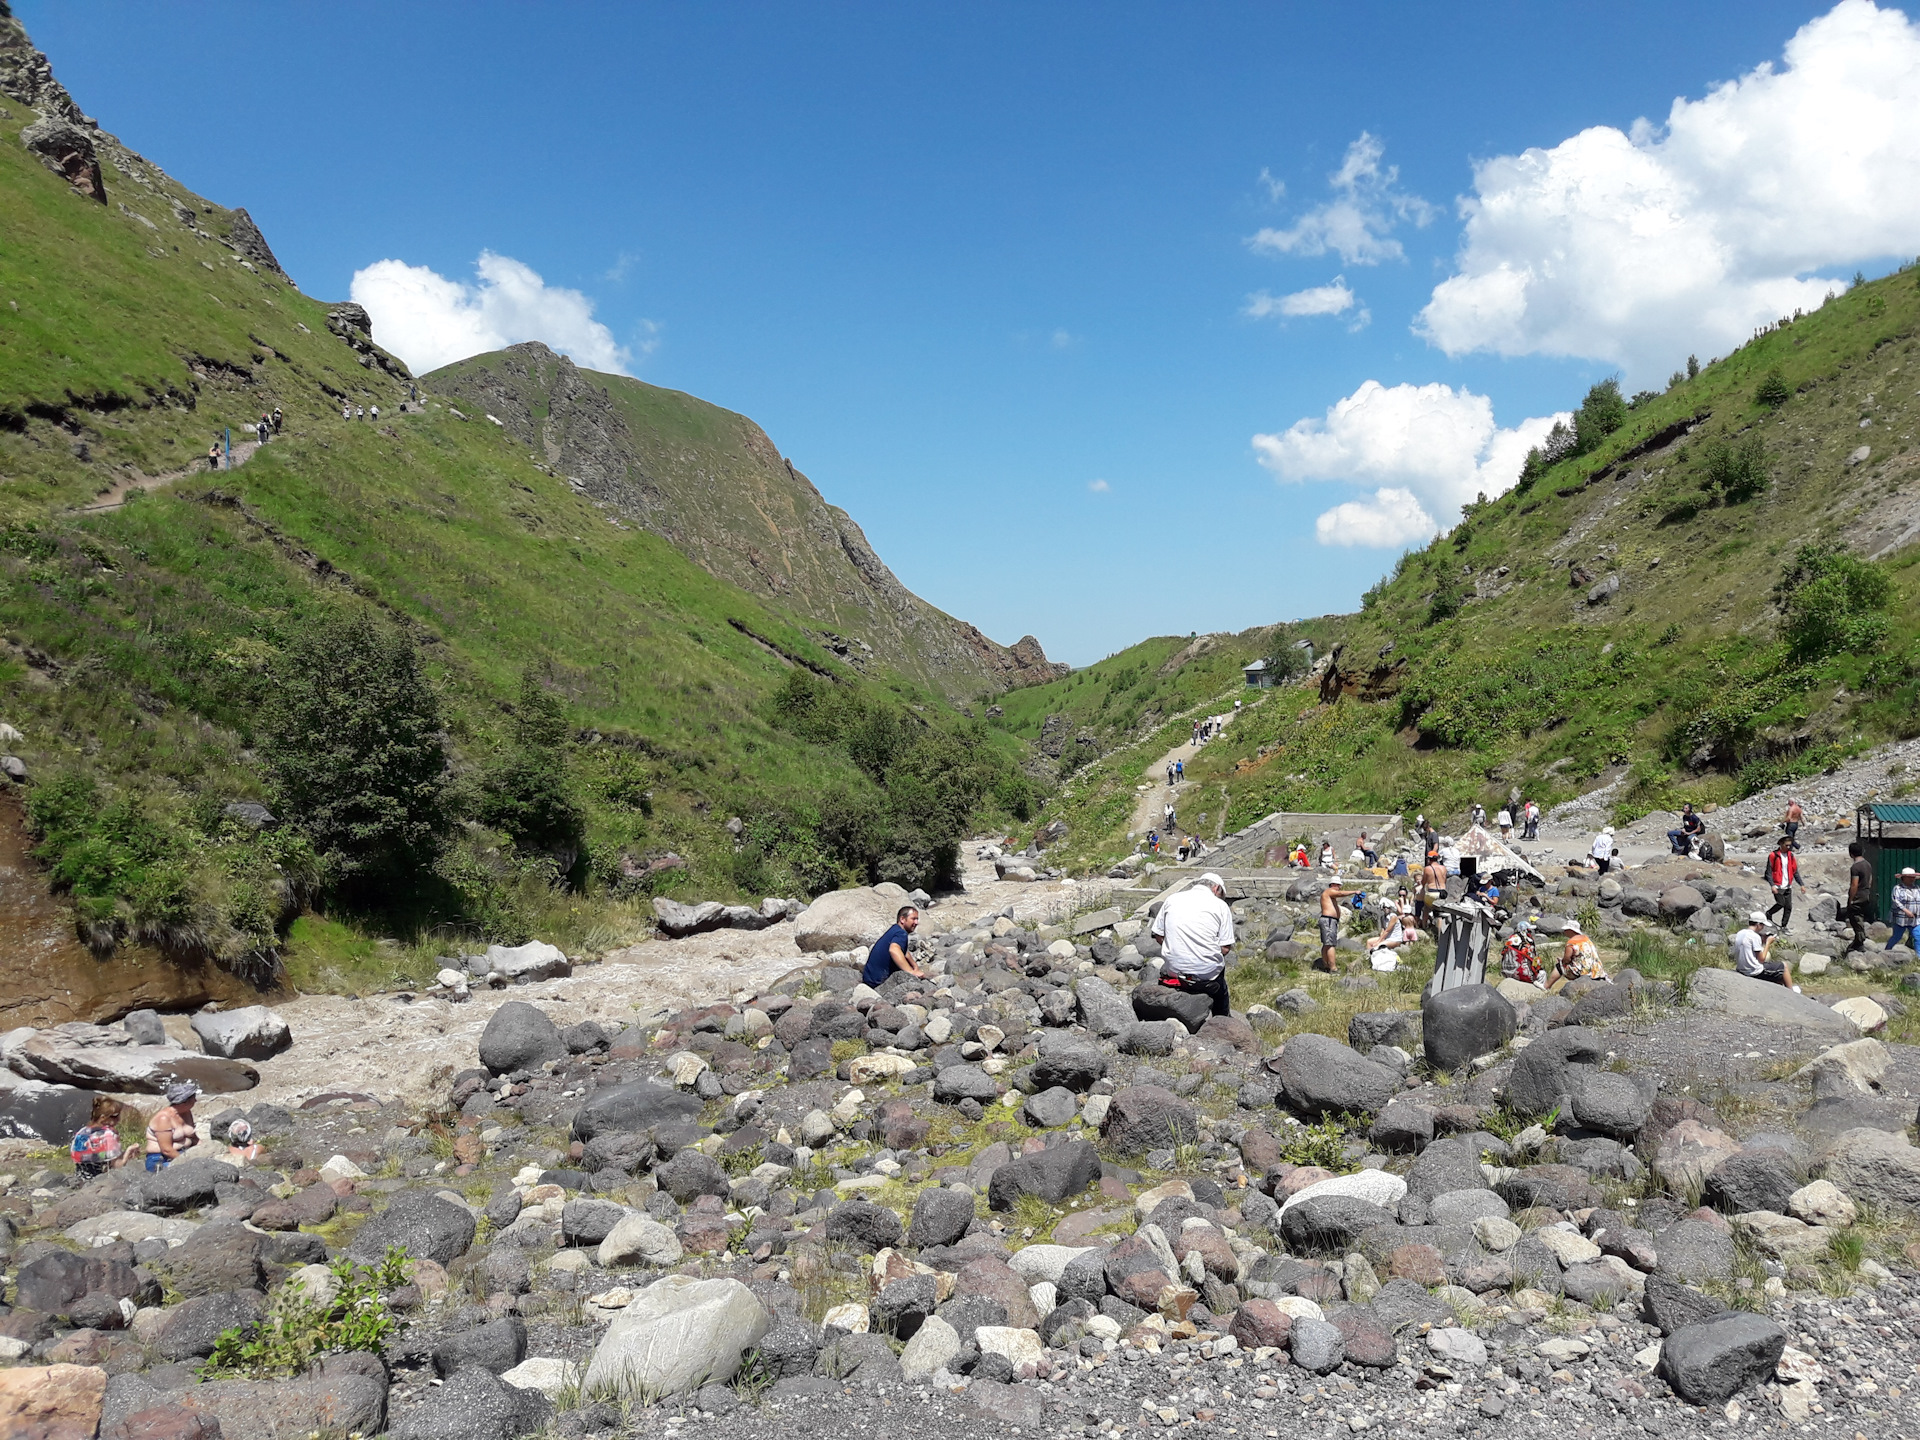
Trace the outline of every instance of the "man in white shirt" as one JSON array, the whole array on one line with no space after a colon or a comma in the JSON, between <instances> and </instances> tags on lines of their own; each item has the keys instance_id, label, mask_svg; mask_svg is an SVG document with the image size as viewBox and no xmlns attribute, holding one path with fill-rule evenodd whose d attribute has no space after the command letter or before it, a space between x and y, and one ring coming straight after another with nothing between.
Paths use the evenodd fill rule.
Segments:
<instances>
[{"instance_id":1,"label":"man in white shirt","mask_svg":"<svg viewBox=\"0 0 1920 1440\"><path fill-rule=\"evenodd\" d=\"M1150 931L1162 947L1163 971L1161 983L1186 992L1204 994L1210 998L1214 1015L1230 1015L1229 993L1224 977L1227 955L1235 941L1232 913L1224 900L1224 882L1217 874L1207 873L1197 884L1175 894L1162 904Z\"/></svg>"},{"instance_id":2,"label":"man in white shirt","mask_svg":"<svg viewBox=\"0 0 1920 1440\"><path fill-rule=\"evenodd\" d=\"M1608 875L1615 852L1613 826L1604 827L1595 837L1589 851L1600 875Z\"/></svg>"},{"instance_id":3,"label":"man in white shirt","mask_svg":"<svg viewBox=\"0 0 1920 1440\"><path fill-rule=\"evenodd\" d=\"M1742 976L1784 986L1798 992L1788 963L1771 959L1772 927L1764 911L1750 912L1748 924L1731 937L1730 948L1736 971Z\"/></svg>"}]
</instances>

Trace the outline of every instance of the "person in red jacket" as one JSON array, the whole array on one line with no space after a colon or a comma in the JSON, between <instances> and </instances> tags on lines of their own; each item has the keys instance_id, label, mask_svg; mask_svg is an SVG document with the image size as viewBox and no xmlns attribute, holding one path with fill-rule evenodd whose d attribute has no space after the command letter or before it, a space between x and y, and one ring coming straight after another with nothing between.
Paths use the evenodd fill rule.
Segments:
<instances>
[{"instance_id":1,"label":"person in red jacket","mask_svg":"<svg viewBox=\"0 0 1920 1440\"><path fill-rule=\"evenodd\" d=\"M1764 912L1769 920L1779 913L1779 928L1783 930L1790 926L1793 906L1793 887L1798 886L1804 892L1804 885L1800 878L1793 838L1783 833L1777 842L1775 850L1769 854L1765 866L1766 875L1774 896L1774 904Z\"/></svg>"}]
</instances>

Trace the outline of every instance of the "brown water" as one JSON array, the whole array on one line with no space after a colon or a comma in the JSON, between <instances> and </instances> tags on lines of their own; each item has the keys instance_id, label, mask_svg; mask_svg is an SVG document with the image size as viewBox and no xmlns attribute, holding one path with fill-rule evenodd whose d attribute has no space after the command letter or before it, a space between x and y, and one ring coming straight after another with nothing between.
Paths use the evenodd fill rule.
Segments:
<instances>
[{"instance_id":1,"label":"brown water","mask_svg":"<svg viewBox=\"0 0 1920 1440\"><path fill-rule=\"evenodd\" d=\"M67 906L49 891L44 869L30 855L31 840L17 799L0 795L0 1031L20 1026L42 1027L75 1020L106 1022L135 1009L193 1010L212 1000L249 1003L258 998L250 986L210 963L175 963L151 948L122 946L110 960L100 961L77 939L73 916Z\"/></svg>"}]
</instances>

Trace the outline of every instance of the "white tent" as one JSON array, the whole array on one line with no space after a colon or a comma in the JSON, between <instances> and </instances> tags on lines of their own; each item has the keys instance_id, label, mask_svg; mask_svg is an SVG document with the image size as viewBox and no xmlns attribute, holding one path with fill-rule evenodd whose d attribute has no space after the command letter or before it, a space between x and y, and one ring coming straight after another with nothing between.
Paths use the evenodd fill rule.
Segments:
<instances>
[{"instance_id":1,"label":"white tent","mask_svg":"<svg viewBox=\"0 0 1920 1440\"><path fill-rule=\"evenodd\" d=\"M1473 856L1477 861L1477 868L1481 874L1489 876L1505 873L1522 873L1539 882L1544 880L1537 870L1497 836L1478 825L1473 825L1453 843L1462 857Z\"/></svg>"}]
</instances>

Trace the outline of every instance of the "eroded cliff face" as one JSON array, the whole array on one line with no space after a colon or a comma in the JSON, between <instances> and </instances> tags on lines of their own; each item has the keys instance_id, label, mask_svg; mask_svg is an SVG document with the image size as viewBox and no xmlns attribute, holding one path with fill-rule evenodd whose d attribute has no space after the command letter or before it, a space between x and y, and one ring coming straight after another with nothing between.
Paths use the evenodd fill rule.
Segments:
<instances>
[{"instance_id":1,"label":"eroded cliff face","mask_svg":"<svg viewBox=\"0 0 1920 1440\"><path fill-rule=\"evenodd\" d=\"M425 378L432 389L494 417L584 495L621 520L657 532L714 575L783 604L828 647L857 668L873 661L923 679L955 699L1052 678L1069 668L1048 661L1038 641L1028 635L1009 648L926 603L901 584L847 512L829 504L752 420L675 391L585 370L536 341L451 365Z\"/></svg>"}]
</instances>

